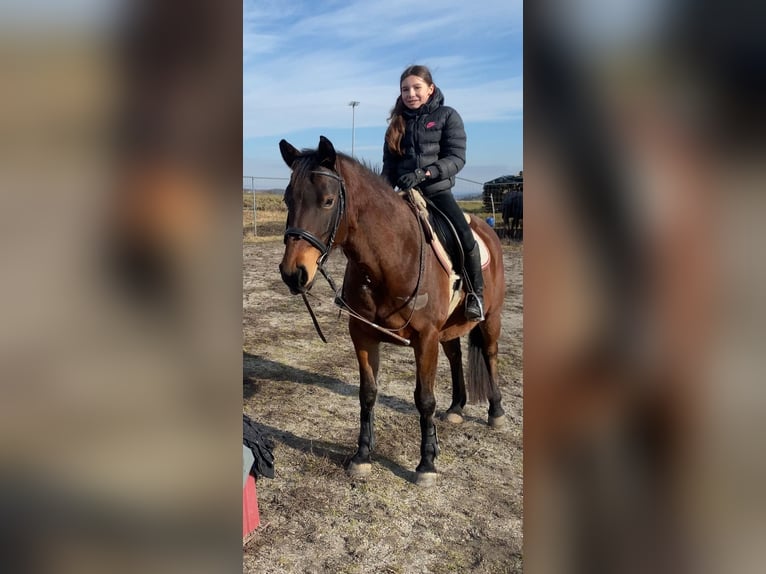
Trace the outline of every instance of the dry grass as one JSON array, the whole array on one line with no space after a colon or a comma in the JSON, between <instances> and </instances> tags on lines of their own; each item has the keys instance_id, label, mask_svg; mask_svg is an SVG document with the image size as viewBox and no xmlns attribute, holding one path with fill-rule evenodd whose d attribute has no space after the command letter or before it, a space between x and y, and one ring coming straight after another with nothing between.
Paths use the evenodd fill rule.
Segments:
<instances>
[{"instance_id":1,"label":"dry grass","mask_svg":"<svg viewBox=\"0 0 766 574\"><path fill-rule=\"evenodd\" d=\"M256 208L255 215L252 208L253 204L253 193L243 193L243 242L248 243L262 243L276 237L281 237L285 224L287 210L281 195L256 192L255 196ZM256 222L255 233L253 225L254 217Z\"/></svg>"}]
</instances>

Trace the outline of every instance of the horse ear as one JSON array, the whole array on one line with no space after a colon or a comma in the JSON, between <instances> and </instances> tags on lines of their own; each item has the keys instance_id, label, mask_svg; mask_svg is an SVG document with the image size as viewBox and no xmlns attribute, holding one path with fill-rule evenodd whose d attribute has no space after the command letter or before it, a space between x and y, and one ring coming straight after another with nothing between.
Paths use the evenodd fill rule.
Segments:
<instances>
[{"instance_id":1,"label":"horse ear","mask_svg":"<svg viewBox=\"0 0 766 574\"><path fill-rule=\"evenodd\" d=\"M332 143L324 136L320 136L319 147L318 145L317 154L320 165L331 169L335 169L336 156L336 152Z\"/></svg>"},{"instance_id":2,"label":"horse ear","mask_svg":"<svg viewBox=\"0 0 766 574\"><path fill-rule=\"evenodd\" d=\"M292 168L294 162L298 156L300 152L293 146L284 139L279 142L279 146L282 157L288 167Z\"/></svg>"}]
</instances>

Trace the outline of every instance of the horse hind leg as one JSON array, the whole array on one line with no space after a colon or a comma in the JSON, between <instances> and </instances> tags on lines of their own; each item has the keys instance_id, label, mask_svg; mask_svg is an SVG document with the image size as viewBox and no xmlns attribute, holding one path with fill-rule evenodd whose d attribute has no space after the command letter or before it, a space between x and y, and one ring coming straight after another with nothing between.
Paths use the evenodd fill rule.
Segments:
<instances>
[{"instance_id":1,"label":"horse hind leg","mask_svg":"<svg viewBox=\"0 0 766 574\"><path fill-rule=\"evenodd\" d=\"M358 439L358 447L347 467L348 474L353 477L363 477L369 475L371 471L371 454L375 446L374 427L374 409L377 393L376 379L379 365L379 343L374 341L355 339L352 332L357 359L359 364L360 382L359 396L360 406L360 431Z\"/></svg>"},{"instance_id":2,"label":"horse hind leg","mask_svg":"<svg viewBox=\"0 0 766 574\"><path fill-rule=\"evenodd\" d=\"M497 352L498 354L497 342L499 335L499 320L495 320L495 315L490 315L485 322L478 325L469 333L468 390L473 402L482 402L486 399L489 403L488 416L489 427L498 428L505 425L505 414L502 404L502 396L498 385Z\"/></svg>"},{"instance_id":3,"label":"horse hind leg","mask_svg":"<svg viewBox=\"0 0 766 574\"><path fill-rule=\"evenodd\" d=\"M444 414L442 419L453 424L459 424L464 421L463 410L467 400L462 360L462 352L459 337L451 340L442 342L442 347L450 365L452 385L452 402L450 406Z\"/></svg>"},{"instance_id":4,"label":"horse hind leg","mask_svg":"<svg viewBox=\"0 0 766 574\"><path fill-rule=\"evenodd\" d=\"M500 334L500 323L499 316L493 314L487 322L480 328L485 343L482 348L482 354L489 377L489 388L488 399L489 403L488 414L488 423L491 428L499 428L505 425L506 421L505 412L502 406L502 395L498 384L499 378L497 363L498 353L498 342Z\"/></svg>"}]
</instances>

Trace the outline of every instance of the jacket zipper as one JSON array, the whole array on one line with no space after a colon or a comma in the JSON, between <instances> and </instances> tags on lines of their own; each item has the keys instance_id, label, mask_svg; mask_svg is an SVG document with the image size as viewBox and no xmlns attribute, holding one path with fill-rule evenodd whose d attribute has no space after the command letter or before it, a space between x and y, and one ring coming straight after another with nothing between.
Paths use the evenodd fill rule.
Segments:
<instances>
[{"instance_id":1,"label":"jacket zipper","mask_svg":"<svg viewBox=\"0 0 766 574\"><path fill-rule=\"evenodd\" d=\"M419 139L419 127L423 122L424 114L416 116L414 124L413 135L413 141L415 145L416 155L416 169L421 169L421 161L422 150L420 150Z\"/></svg>"}]
</instances>

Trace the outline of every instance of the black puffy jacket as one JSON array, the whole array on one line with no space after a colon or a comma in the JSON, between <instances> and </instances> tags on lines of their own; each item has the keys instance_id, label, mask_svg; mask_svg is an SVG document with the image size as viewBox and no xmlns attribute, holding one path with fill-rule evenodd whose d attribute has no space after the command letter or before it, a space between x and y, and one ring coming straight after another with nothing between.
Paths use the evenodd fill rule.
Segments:
<instances>
[{"instance_id":1,"label":"black puffy jacket","mask_svg":"<svg viewBox=\"0 0 766 574\"><path fill-rule=\"evenodd\" d=\"M425 195L430 195L451 190L455 183L455 175L464 167L466 155L466 135L462 119L456 110L444 105L444 96L437 86L428 102L416 110L406 109L404 113L405 129L400 146L404 155L400 156L384 145L382 174L393 187L401 175L419 168L430 171L432 176L418 186Z\"/></svg>"}]
</instances>

